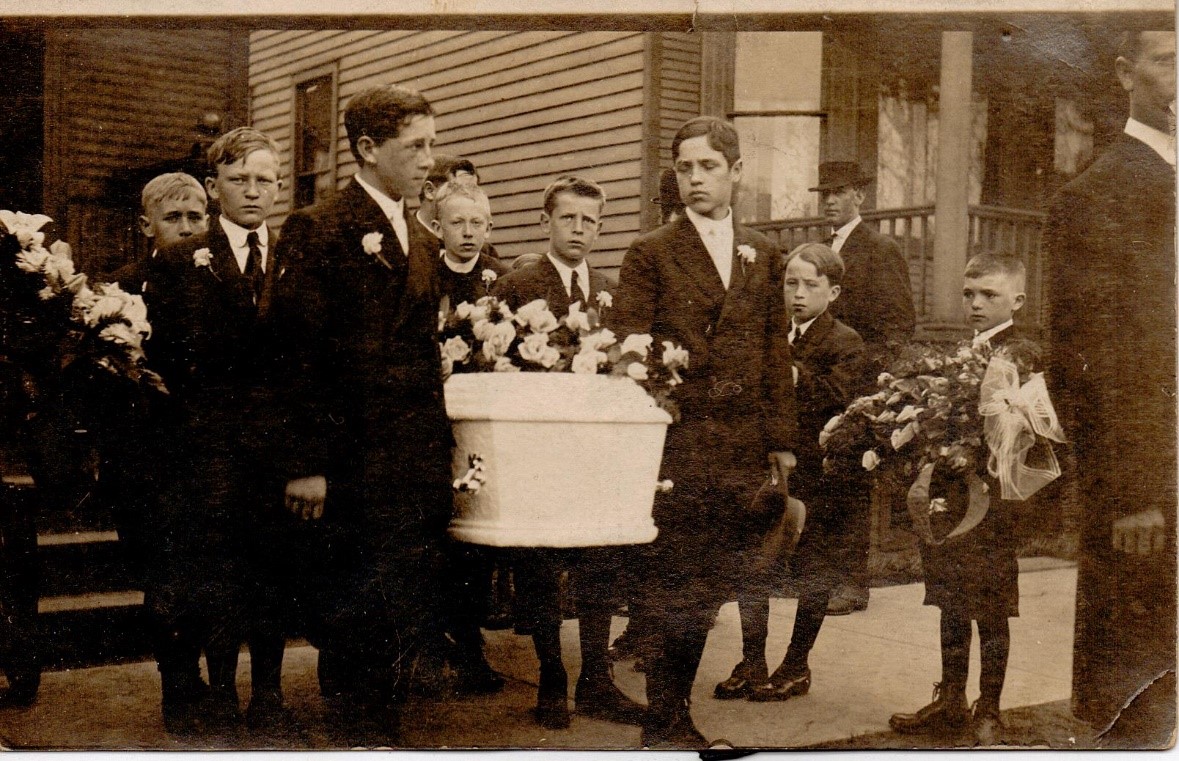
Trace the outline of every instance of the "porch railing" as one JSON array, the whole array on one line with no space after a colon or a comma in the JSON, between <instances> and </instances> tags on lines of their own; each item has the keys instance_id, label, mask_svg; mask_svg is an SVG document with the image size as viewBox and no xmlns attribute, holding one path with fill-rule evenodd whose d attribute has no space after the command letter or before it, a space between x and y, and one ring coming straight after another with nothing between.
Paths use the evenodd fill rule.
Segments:
<instances>
[{"instance_id":1,"label":"porch railing","mask_svg":"<svg viewBox=\"0 0 1179 761\"><path fill-rule=\"evenodd\" d=\"M1028 272L1025 313L1029 320L1042 325L1044 299L1042 258L1040 254L1040 237L1045 215L1041 212L982 205L970 205L969 212L971 255L983 252L1001 252L1022 257ZM909 267L913 296L919 322L928 320L932 297L932 272L935 231L934 205L868 211L862 214L864 221L896 240ZM822 216L755 223L751 225L775 240L784 252L804 242L825 240L830 228Z\"/></svg>"}]
</instances>

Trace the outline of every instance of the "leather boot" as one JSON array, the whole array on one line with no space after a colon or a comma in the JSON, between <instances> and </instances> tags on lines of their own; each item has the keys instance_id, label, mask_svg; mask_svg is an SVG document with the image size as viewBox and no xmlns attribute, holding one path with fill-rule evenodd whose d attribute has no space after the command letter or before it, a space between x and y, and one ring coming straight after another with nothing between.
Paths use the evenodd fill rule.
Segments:
<instances>
[{"instance_id":1,"label":"leather boot","mask_svg":"<svg viewBox=\"0 0 1179 761\"><path fill-rule=\"evenodd\" d=\"M956 729L965 725L969 717L964 686L946 685L940 683L935 685L932 702L911 714L900 713L891 716L889 723L893 730L902 733L914 733L940 731Z\"/></svg>"}]
</instances>

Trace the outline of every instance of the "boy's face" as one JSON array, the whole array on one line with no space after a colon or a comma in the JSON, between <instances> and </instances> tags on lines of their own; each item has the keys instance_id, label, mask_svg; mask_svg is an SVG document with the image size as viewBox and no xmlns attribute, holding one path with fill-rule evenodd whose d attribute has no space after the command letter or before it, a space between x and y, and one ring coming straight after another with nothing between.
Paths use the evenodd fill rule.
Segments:
<instances>
[{"instance_id":1,"label":"boy's face","mask_svg":"<svg viewBox=\"0 0 1179 761\"><path fill-rule=\"evenodd\" d=\"M278 158L267 149L257 149L232 164L220 164L216 166L217 175L206 180L206 185L209 196L219 201L222 214L231 221L247 229L256 229L264 222L270 213L281 187Z\"/></svg>"},{"instance_id":2,"label":"boy's face","mask_svg":"<svg viewBox=\"0 0 1179 761\"><path fill-rule=\"evenodd\" d=\"M434 116L416 115L404 124L396 137L388 138L377 146L370 138L364 137L358 142L367 169L379 189L392 199L417 198L433 166L433 147L436 137Z\"/></svg>"},{"instance_id":3,"label":"boy's face","mask_svg":"<svg viewBox=\"0 0 1179 761\"><path fill-rule=\"evenodd\" d=\"M726 216L731 205L734 187L741 177L742 163L739 158L731 167L723 153L711 147L706 134L685 140L679 144L674 164L681 198L685 205L703 216L719 220Z\"/></svg>"},{"instance_id":4,"label":"boy's face","mask_svg":"<svg viewBox=\"0 0 1179 761\"><path fill-rule=\"evenodd\" d=\"M478 256L493 225L485 207L474 199L458 196L451 196L437 210L438 217L432 223L435 233L441 237L446 256L457 263L466 262Z\"/></svg>"},{"instance_id":5,"label":"boy's face","mask_svg":"<svg viewBox=\"0 0 1179 761\"><path fill-rule=\"evenodd\" d=\"M963 305L968 324L978 332L984 332L1011 319L1016 311L1022 307L1025 297L1017 278L1000 273L995 273L976 278L966 278L963 287Z\"/></svg>"},{"instance_id":6,"label":"boy's face","mask_svg":"<svg viewBox=\"0 0 1179 761\"><path fill-rule=\"evenodd\" d=\"M145 236L152 239L155 249L164 248L175 244L191 236L205 232L207 228L206 202L194 192L186 192L178 197L164 199L146 214L140 216L141 229Z\"/></svg>"},{"instance_id":7,"label":"boy's face","mask_svg":"<svg viewBox=\"0 0 1179 761\"><path fill-rule=\"evenodd\" d=\"M814 265L796 256L787 264L785 275L785 299L793 320L797 324L805 323L822 314L839 294L841 289L840 285L832 285L826 275L819 275Z\"/></svg>"},{"instance_id":8,"label":"boy's face","mask_svg":"<svg viewBox=\"0 0 1179 761\"><path fill-rule=\"evenodd\" d=\"M821 192L822 212L828 223L835 229L842 227L856 217L865 199L863 190L851 185L847 185L831 190Z\"/></svg>"},{"instance_id":9,"label":"boy's face","mask_svg":"<svg viewBox=\"0 0 1179 761\"><path fill-rule=\"evenodd\" d=\"M541 229L549 236L551 252L561 261L571 267L576 267L592 250L601 227L602 202L598 199L582 196L572 193L558 193L555 197L555 202L551 216L543 211L541 215Z\"/></svg>"}]
</instances>

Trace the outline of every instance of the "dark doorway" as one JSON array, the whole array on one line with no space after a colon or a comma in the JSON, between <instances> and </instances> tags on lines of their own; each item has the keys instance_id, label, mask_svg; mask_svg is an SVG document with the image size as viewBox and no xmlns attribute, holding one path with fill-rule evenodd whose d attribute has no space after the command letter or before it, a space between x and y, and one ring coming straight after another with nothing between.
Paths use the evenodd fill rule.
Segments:
<instances>
[{"instance_id":1,"label":"dark doorway","mask_svg":"<svg viewBox=\"0 0 1179 761\"><path fill-rule=\"evenodd\" d=\"M38 213L43 211L43 185L42 174L44 147L44 36L41 31L4 23L0 27L0 49L5 50L5 106L0 109L0 209Z\"/></svg>"}]
</instances>

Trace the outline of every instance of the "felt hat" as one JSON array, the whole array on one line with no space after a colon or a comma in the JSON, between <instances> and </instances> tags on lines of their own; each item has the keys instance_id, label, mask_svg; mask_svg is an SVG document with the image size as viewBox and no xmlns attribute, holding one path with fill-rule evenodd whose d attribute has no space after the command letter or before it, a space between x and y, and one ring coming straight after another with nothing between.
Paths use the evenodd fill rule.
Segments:
<instances>
[{"instance_id":1,"label":"felt hat","mask_svg":"<svg viewBox=\"0 0 1179 761\"><path fill-rule=\"evenodd\" d=\"M819 167L819 180L818 185L809 189L813 192L819 192L836 189L850 185L858 187L865 185L873 181L874 177L862 173L858 163L849 161L832 161L821 163Z\"/></svg>"}]
</instances>

